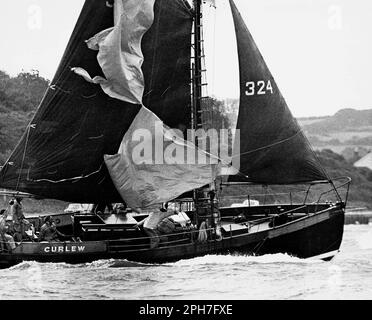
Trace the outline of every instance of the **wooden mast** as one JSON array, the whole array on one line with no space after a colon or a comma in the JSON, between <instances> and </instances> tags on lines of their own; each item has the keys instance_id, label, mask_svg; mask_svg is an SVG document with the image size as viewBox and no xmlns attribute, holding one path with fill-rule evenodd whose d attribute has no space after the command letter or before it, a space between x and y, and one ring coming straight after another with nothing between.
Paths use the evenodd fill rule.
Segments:
<instances>
[{"instance_id":1,"label":"wooden mast","mask_svg":"<svg viewBox=\"0 0 372 320\"><path fill-rule=\"evenodd\" d=\"M192 129L197 130L203 128L202 106L203 92L203 86L205 85L203 82L203 60L204 56L203 43L203 27L202 0L194 0L194 53L193 51L194 61L192 65L193 87ZM205 217L209 215L210 223L209 227L215 228L216 227L213 214L214 212L215 192L210 188L209 192L206 192L206 188L202 188L202 197L198 194L198 190L194 190L194 196L195 210L196 214L194 223L198 224L198 215L200 214Z\"/></svg>"},{"instance_id":2,"label":"wooden mast","mask_svg":"<svg viewBox=\"0 0 372 320\"><path fill-rule=\"evenodd\" d=\"M192 92L193 90L192 102L191 129L195 131L202 126L201 108L202 90L202 48L201 44L202 34L202 0L193 0L194 12L193 52L192 73ZM193 196L195 208L194 220L195 226L199 224L198 217L201 212L200 211L199 197L198 190L193 190ZM197 141L193 142L197 145Z\"/></svg>"},{"instance_id":3,"label":"wooden mast","mask_svg":"<svg viewBox=\"0 0 372 320\"><path fill-rule=\"evenodd\" d=\"M202 48L202 0L194 0L194 10L195 14L194 21L194 52L193 75L193 120L194 118L192 129L196 130L202 127L202 112L201 108L202 92L202 85L203 87L202 78L202 58L203 53Z\"/></svg>"}]
</instances>

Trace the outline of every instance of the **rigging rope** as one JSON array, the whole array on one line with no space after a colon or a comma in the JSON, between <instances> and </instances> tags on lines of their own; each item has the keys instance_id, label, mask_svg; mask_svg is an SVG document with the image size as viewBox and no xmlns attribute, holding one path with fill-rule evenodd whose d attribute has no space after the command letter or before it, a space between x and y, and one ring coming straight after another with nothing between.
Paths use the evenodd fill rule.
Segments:
<instances>
[{"instance_id":1,"label":"rigging rope","mask_svg":"<svg viewBox=\"0 0 372 320\"><path fill-rule=\"evenodd\" d=\"M99 169L93 172L86 175L70 178L58 180L40 179L35 180L29 179L29 181L34 182L48 182L56 184L58 183L67 182L75 182L79 180L89 178L89 177L99 173L102 170L103 164L102 164Z\"/></svg>"},{"instance_id":2,"label":"rigging rope","mask_svg":"<svg viewBox=\"0 0 372 320\"><path fill-rule=\"evenodd\" d=\"M31 123L28 127L27 132L26 138L24 151L23 154L21 165L17 181L16 190L14 191L18 191L19 186L21 177L23 171L24 163L26 156L27 148L29 140L30 131L32 127Z\"/></svg>"},{"instance_id":3,"label":"rigging rope","mask_svg":"<svg viewBox=\"0 0 372 320\"><path fill-rule=\"evenodd\" d=\"M300 134L304 132L301 130L300 129L297 133L290 137L279 141L269 145L262 147L249 151L233 156L233 158L239 157L240 156L249 154L257 152L263 150L268 149L280 144L284 143L293 139Z\"/></svg>"}]
</instances>

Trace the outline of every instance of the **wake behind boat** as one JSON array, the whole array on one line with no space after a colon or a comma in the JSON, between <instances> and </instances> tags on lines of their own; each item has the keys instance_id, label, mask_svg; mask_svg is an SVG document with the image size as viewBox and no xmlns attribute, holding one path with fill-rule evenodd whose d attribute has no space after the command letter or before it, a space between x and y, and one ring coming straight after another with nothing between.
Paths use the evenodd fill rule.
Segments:
<instances>
[{"instance_id":1,"label":"wake behind boat","mask_svg":"<svg viewBox=\"0 0 372 320\"><path fill-rule=\"evenodd\" d=\"M236 131L233 135L207 121L211 111L216 112L204 94L202 0L195 0L192 7L187 0L117 0L113 1L89 0L85 4L57 72L25 134L0 172L0 187L17 192L26 192L37 197L108 206L107 210L97 210L84 215L66 213L70 234L61 241L44 241L40 238L45 220L29 218L39 239L22 240L12 249L3 241L0 264L5 267L26 261L78 263L110 258L144 262L166 262L210 254L239 253L243 254L286 253L302 258L315 257L330 259L338 252L342 239L347 192L341 196L340 189L348 186L350 179L338 183L329 177L320 164L307 139L289 110L274 80L234 2L230 1L237 39L240 70L241 97ZM268 186L306 185L302 198L289 192L285 204L269 204L265 201L256 201L250 190L253 185ZM160 204L170 202L175 206L167 229L159 228L164 219L151 227L148 219L159 213ZM238 195L248 195L242 205L222 206L223 193L235 188ZM150 214L113 214L110 205L122 202L138 212L149 210ZM222 148L232 140L231 157L221 154ZM185 219L181 224L176 217L181 214ZM329 186L323 191L314 185ZM313 190L320 192L317 198L312 195ZM283 200L283 191L276 195Z\"/></svg>"}]
</instances>

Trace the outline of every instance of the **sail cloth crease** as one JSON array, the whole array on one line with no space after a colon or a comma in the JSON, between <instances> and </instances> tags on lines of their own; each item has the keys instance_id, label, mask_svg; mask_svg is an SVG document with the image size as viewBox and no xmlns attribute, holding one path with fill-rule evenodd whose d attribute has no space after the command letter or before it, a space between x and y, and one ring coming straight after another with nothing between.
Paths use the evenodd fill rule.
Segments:
<instances>
[{"instance_id":1,"label":"sail cloth crease","mask_svg":"<svg viewBox=\"0 0 372 320\"><path fill-rule=\"evenodd\" d=\"M156 114L166 125L172 128L190 128L191 120L191 88L190 84L191 80L191 40L193 20L193 15L192 11L187 4L187 0L156 0L155 5L155 17L153 25L144 36L142 43L142 49L145 57L142 69L143 69L145 77L145 91L143 100L143 104L150 110Z\"/></svg>"},{"instance_id":2,"label":"sail cloth crease","mask_svg":"<svg viewBox=\"0 0 372 320\"><path fill-rule=\"evenodd\" d=\"M234 21L237 40L240 71L240 103L237 127L240 131L240 147L233 150L240 150L239 154L234 153L233 157L240 157L240 175L230 177L229 181L246 181L265 184L285 184L324 180L328 180L327 176L321 166L308 141L297 122L292 115L275 81L251 35L233 0L230 3Z\"/></svg>"},{"instance_id":3,"label":"sail cloth crease","mask_svg":"<svg viewBox=\"0 0 372 320\"><path fill-rule=\"evenodd\" d=\"M0 186L5 189L30 193L42 198L48 198L80 203L93 203L101 201L118 202L123 201L113 183L103 159L105 154L117 154L125 133L141 108L141 104L135 104L112 98L104 92L99 85L93 84L71 71L71 67L79 67L89 74L107 79L97 60L98 51L89 49L85 41L95 35L114 26L113 8L108 7L105 1L86 0L51 85L32 120L32 128L26 132L0 172ZM142 47L144 62L141 68L145 79L145 105L169 126L175 128L181 123L188 123L190 118L190 77L192 15L184 0L156 0L154 8L154 22L142 39Z\"/></svg>"},{"instance_id":4,"label":"sail cloth crease","mask_svg":"<svg viewBox=\"0 0 372 320\"><path fill-rule=\"evenodd\" d=\"M155 0L116 0L114 7L115 27L106 29L87 40L87 45L90 49L99 51L97 58L105 77L97 76L92 78L87 71L79 67L72 68L72 70L89 82L100 85L105 93L114 98L134 104L142 104L142 100L145 84L143 73L141 68L144 59L141 47L142 38L152 25L154 20L154 4Z\"/></svg>"},{"instance_id":5,"label":"sail cloth crease","mask_svg":"<svg viewBox=\"0 0 372 320\"><path fill-rule=\"evenodd\" d=\"M186 192L212 183L215 179L219 162L211 156L205 157L205 152L196 148L193 144L185 141L172 130L164 126L163 122L150 111L143 106L125 135L118 154L114 155L105 155L105 161L114 184L125 202L132 208L145 208L155 204L166 202L174 199ZM200 164L187 164L186 154L190 152L195 155L197 163L199 158L207 160ZM140 140L136 135L140 130L145 130ZM136 150L140 146L142 150Z\"/></svg>"}]
</instances>

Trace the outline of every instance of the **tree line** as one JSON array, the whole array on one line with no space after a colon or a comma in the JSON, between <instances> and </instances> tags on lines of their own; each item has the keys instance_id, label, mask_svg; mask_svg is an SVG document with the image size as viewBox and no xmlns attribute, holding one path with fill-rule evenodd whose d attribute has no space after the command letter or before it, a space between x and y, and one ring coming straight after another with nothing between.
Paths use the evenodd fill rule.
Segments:
<instances>
[{"instance_id":1,"label":"tree line","mask_svg":"<svg viewBox=\"0 0 372 320\"><path fill-rule=\"evenodd\" d=\"M17 76L12 77L3 71L0 71L0 166L5 162L21 137L25 129L32 118L46 90L49 85L49 81L41 76L37 70L33 70L30 72L20 72Z\"/></svg>"}]
</instances>

